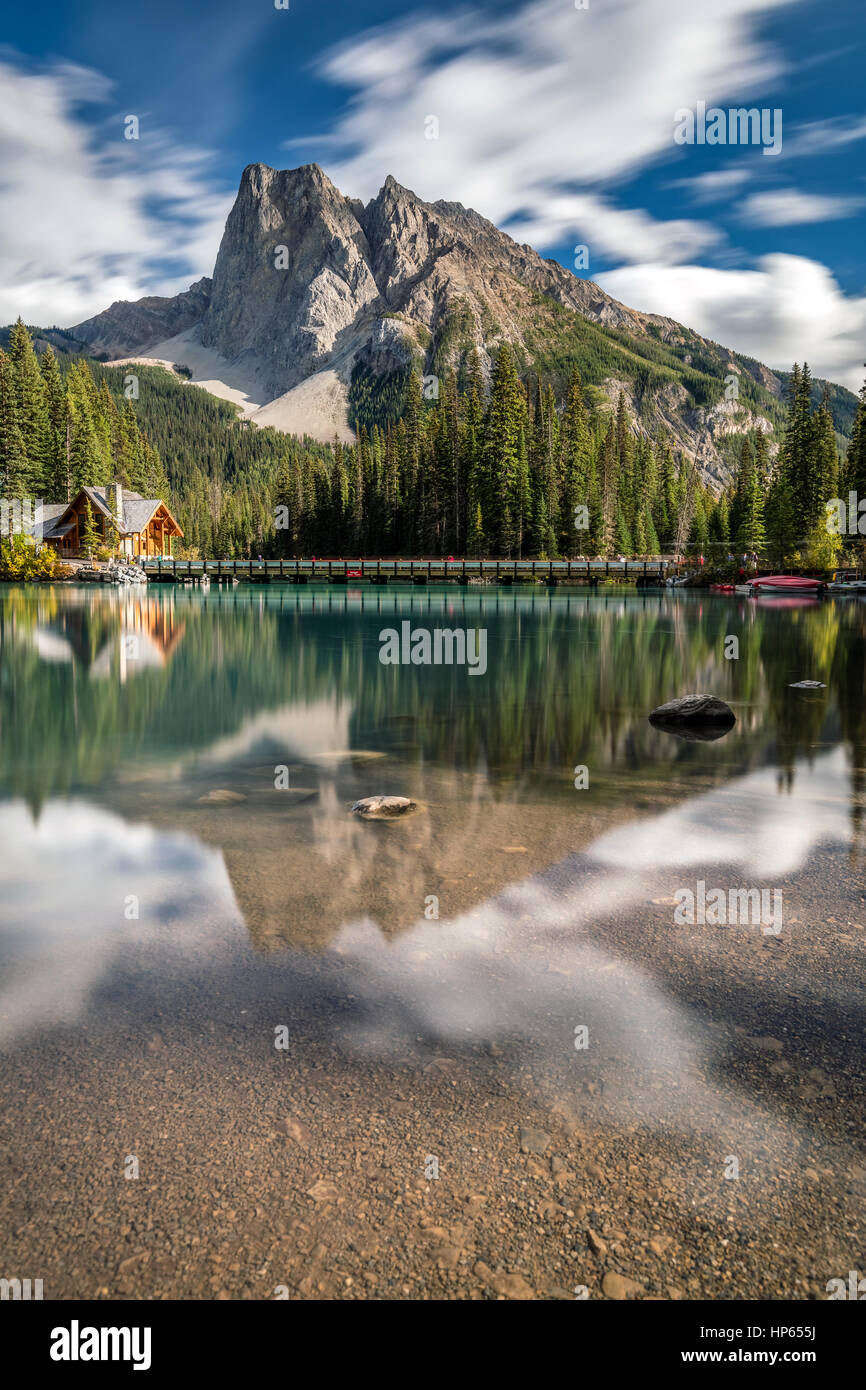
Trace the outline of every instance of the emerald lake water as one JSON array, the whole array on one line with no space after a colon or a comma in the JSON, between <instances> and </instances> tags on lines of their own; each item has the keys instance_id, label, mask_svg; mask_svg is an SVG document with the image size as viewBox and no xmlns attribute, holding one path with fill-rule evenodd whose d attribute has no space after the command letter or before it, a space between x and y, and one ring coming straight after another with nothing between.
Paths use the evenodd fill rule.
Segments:
<instances>
[{"instance_id":1,"label":"emerald lake water","mask_svg":"<svg viewBox=\"0 0 866 1390\"><path fill-rule=\"evenodd\" d=\"M746 851L750 833L770 840L768 870L780 858L778 836L801 857L826 834L854 850L861 841L866 730L866 603L618 591L449 588L239 587L208 592L153 585L144 592L0 587L0 808L5 902L25 902L35 930L56 933L58 896L67 920L94 925L135 894L141 927L194 908L219 916L239 910L254 946L325 945L350 922L370 918L388 935L421 920L430 894L446 919L627 824L635 850L652 839L661 815L699 822L709 794L719 797L754 878L765 866ZM461 629L486 632L486 668L382 663L383 634L409 623L412 632ZM647 723L650 709L679 694L708 690L732 704L736 727L717 742L684 741ZM379 793L413 797L420 809L402 824L360 823L348 810L355 799ZM647 865L678 875L676 854L647 848ZM188 899L170 882L185 863ZM823 682L823 689L792 690L803 679ZM711 833L702 846L708 859L717 858ZM740 644L736 660L725 656L732 636Z\"/></svg>"}]
</instances>

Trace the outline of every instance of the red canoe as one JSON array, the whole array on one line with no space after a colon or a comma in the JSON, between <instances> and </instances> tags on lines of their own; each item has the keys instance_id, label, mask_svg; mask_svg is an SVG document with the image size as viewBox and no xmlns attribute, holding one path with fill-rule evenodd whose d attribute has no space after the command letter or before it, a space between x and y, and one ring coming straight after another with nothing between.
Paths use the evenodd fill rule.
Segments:
<instances>
[{"instance_id":1,"label":"red canoe","mask_svg":"<svg viewBox=\"0 0 866 1390\"><path fill-rule=\"evenodd\" d=\"M825 581L806 577L790 575L767 576L748 581L750 590L753 594L776 593L795 593L815 595L823 589Z\"/></svg>"}]
</instances>

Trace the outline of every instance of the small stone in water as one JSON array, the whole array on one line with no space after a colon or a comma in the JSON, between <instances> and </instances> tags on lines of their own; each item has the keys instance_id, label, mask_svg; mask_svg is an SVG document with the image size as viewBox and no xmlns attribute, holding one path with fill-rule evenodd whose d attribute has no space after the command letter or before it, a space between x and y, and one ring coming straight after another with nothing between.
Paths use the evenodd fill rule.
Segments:
<instances>
[{"instance_id":1,"label":"small stone in water","mask_svg":"<svg viewBox=\"0 0 866 1390\"><path fill-rule=\"evenodd\" d=\"M372 796L357 801L351 808L352 812L366 819L377 818L391 818L403 815L415 809L416 803L409 798L393 796Z\"/></svg>"}]
</instances>

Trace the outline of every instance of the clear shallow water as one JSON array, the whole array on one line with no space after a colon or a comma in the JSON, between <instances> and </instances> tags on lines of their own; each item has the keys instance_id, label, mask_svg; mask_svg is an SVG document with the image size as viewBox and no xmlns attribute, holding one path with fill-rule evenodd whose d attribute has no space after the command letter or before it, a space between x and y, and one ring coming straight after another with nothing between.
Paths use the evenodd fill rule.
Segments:
<instances>
[{"instance_id":1,"label":"clear shallow water","mask_svg":"<svg viewBox=\"0 0 866 1390\"><path fill-rule=\"evenodd\" d=\"M687 1241L697 1203L723 1264L732 1220L756 1247L722 1292L775 1297L790 1276L819 1286L857 1263L864 1048L863 780L866 765L866 605L564 590L242 588L208 594L152 586L144 595L71 588L0 590L0 1016L12 1172L28 1154L45 1158L5 1223L23 1260L52 1251L55 1286L80 1293L53 1212L62 1132L80 1155L76 1189L152 1132L151 1168L160 1173L149 1218L172 1235L190 1218L172 1193L181 1155L226 1126L247 1138L291 1104L317 1126L316 1153L294 1179L300 1212L320 1174L347 1163L346 1124L362 1133L392 1115L381 1160L390 1165L407 1140L400 1117L415 1106L406 1183L429 1150L431 1123L450 1153L474 1143L462 1161L477 1190L511 1191L504 1178L516 1122L550 1124L551 1112L593 1126L609 1173L594 1201L603 1205L608 1179L636 1172L634 1227L645 1233L662 1173L680 1215L667 1216ZM779 888L784 893L784 931L768 938L756 924L709 927L674 922L673 893L703 877L709 885ZM380 633L409 619L413 627L485 627L488 669L382 665ZM687 742L651 727L652 707L684 692L710 691L730 701L736 728L716 742ZM271 1170L268 1144L241 1163L246 1178L228 1177L231 1157L220 1149L185 1177L187 1190L231 1188L230 1207L248 1202L261 1174ZM390 824L364 823L349 813L358 797L395 793L419 804L412 816ZM627 1160L603 1155L611 1134L652 1134L652 1146ZM738 1189L715 1178L722 1157L734 1150L752 1177ZM171 1275L174 1296L211 1289L196 1265ZM259 1293L253 1273L267 1264L266 1241L238 1271L245 1297ZM97 1224L82 1248L102 1281L107 1232ZM538 1263L560 1265L560 1236L524 1246ZM439 1077L457 1089L435 1124L427 1113ZM273 1027L286 1024L293 1052L274 1074ZM824 1174L817 1204L803 1191L803 1171ZM692 1274L691 1293L717 1296L709 1275ZM592 1046L574 1050L575 1027L588 1025ZM725 659L725 638L738 636L739 659ZM784 1215L790 1249L781 1249L775 1224ZM392 1205L380 1218L406 1237ZM790 690L792 681L821 680L817 691ZM284 1212L285 1190L259 1203ZM575 788L575 767L586 767L589 785Z\"/></svg>"}]
</instances>

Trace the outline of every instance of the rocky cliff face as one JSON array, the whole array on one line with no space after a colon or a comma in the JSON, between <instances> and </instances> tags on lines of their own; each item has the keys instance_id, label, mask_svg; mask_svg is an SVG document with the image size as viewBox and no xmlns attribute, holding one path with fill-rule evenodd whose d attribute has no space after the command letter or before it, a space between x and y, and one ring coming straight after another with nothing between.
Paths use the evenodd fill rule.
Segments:
<instances>
[{"instance_id":1,"label":"rocky cliff face","mask_svg":"<svg viewBox=\"0 0 866 1390\"><path fill-rule=\"evenodd\" d=\"M84 344L95 353L108 353L114 356L122 356L143 350L156 342L179 334L199 323L209 307L212 281L204 276L186 291L174 297L147 297L135 302L116 301L105 311L70 330L76 341Z\"/></svg>"},{"instance_id":2,"label":"rocky cliff face","mask_svg":"<svg viewBox=\"0 0 866 1390\"><path fill-rule=\"evenodd\" d=\"M378 305L379 291L371 269L371 252L364 232L351 206L316 165L281 172L259 164L245 169L237 199L230 214L216 262L210 308L201 324L201 342L230 360L238 359L256 368L273 397L287 391L327 364Z\"/></svg>"},{"instance_id":3,"label":"rocky cliff face","mask_svg":"<svg viewBox=\"0 0 866 1390\"><path fill-rule=\"evenodd\" d=\"M475 347L485 371L503 340L516 346L526 367L550 352L552 332L561 335L561 356L574 361L582 321L619 331L631 341L653 341L681 355L683 379L690 369L692 344L698 347L704 370L723 377L731 356L668 319L638 313L512 239L474 211L449 202L426 203L389 176L377 196L366 205L343 195L316 164L282 172L257 163L244 170L238 195L228 219L213 274L172 299L147 298L133 304L120 302L69 332L91 352L123 357L158 347L157 356L192 363L194 377L211 386L242 382L249 411L285 429L298 429L299 414L279 404L304 397L303 427L308 430L310 401L329 400L321 437L334 437L334 409L344 418L352 370L358 363L377 374L405 369L412 361L427 372ZM688 392L676 375L657 394L663 408L659 419L708 476L718 482L728 470L714 443L716 423L689 413ZM739 366L772 396L779 383L766 369L738 358ZM621 384L623 359L600 386L611 399ZM740 429L752 428L759 415L744 410ZM632 381L627 392L639 400L642 389Z\"/></svg>"}]
</instances>

